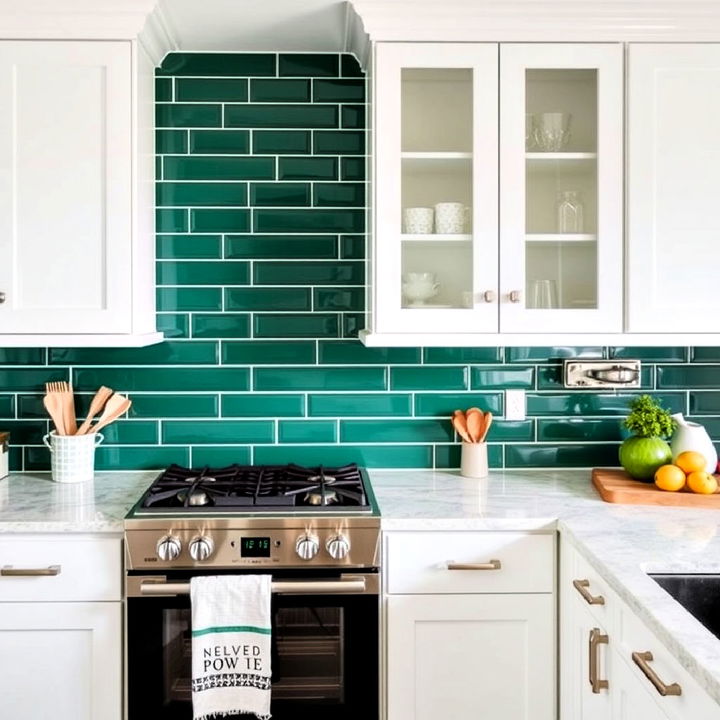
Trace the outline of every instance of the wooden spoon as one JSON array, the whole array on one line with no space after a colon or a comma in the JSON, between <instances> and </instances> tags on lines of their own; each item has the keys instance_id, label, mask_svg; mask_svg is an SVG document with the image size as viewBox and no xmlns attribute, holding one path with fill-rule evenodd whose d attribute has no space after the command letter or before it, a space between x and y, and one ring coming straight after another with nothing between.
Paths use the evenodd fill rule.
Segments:
<instances>
[{"instance_id":1,"label":"wooden spoon","mask_svg":"<svg viewBox=\"0 0 720 720\"><path fill-rule=\"evenodd\" d=\"M465 414L460 410L456 410L453 414L451 421L453 426L462 439L466 442L470 443L472 440L468 432Z\"/></svg>"},{"instance_id":2,"label":"wooden spoon","mask_svg":"<svg viewBox=\"0 0 720 720\"><path fill-rule=\"evenodd\" d=\"M63 409L63 405L60 393L50 392L43 397L43 404L51 417L55 425L57 435L65 435L65 430Z\"/></svg>"},{"instance_id":3,"label":"wooden spoon","mask_svg":"<svg viewBox=\"0 0 720 720\"><path fill-rule=\"evenodd\" d=\"M119 394L115 393L107 402L101 416L98 421L91 429L88 434L95 433L107 425L111 423L128 410L132 403L129 399Z\"/></svg>"},{"instance_id":4,"label":"wooden spoon","mask_svg":"<svg viewBox=\"0 0 720 720\"><path fill-rule=\"evenodd\" d=\"M75 434L78 435L83 435L87 433L90 428L91 422L94 418L102 409L107 401L113 393L113 390L105 386L101 386L92 399L88 412L87 417Z\"/></svg>"},{"instance_id":5,"label":"wooden spoon","mask_svg":"<svg viewBox=\"0 0 720 720\"><path fill-rule=\"evenodd\" d=\"M468 432L474 443L479 442L483 431L483 413L477 408L474 407L467 410L466 417Z\"/></svg>"},{"instance_id":6,"label":"wooden spoon","mask_svg":"<svg viewBox=\"0 0 720 720\"><path fill-rule=\"evenodd\" d=\"M484 442L487 435L490 429L491 423L492 425L493 416L491 412L485 413L485 425L479 442Z\"/></svg>"}]
</instances>

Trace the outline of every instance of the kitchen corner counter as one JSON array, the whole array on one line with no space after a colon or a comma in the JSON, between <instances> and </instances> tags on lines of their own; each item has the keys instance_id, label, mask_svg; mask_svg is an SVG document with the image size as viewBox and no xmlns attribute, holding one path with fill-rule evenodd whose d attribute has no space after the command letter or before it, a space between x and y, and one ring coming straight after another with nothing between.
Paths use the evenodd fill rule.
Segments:
<instances>
[{"instance_id":1,"label":"kitchen corner counter","mask_svg":"<svg viewBox=\"0 0 720 720\"><path fill-rule=\"evenodd\" d=\"M13 473L0 481L0 533L122 533L124 516L156 476L158 471L116 471L96 473L93 482L65 484L52 482L49 473Z\"/></svg>"},{"instance_id":2,"label":"kitchen corner counter","mask_svg":"<svg viewBox=\"0 0 720 720\"><path fill-rule=\"evenodd\" d=\"M485 480L468 480L454 472L406 471L370 471L370 478L381 510L383 531L438 530L559 531L564 541L569 541L605 579L622 600L642 619L681 664L716 701L720 704L720 641L645 573L720 573L720 511L689 508L610 504L602 501L593 487L588 470L530 471L495 471Z\"/></svg>"}]
</instances>

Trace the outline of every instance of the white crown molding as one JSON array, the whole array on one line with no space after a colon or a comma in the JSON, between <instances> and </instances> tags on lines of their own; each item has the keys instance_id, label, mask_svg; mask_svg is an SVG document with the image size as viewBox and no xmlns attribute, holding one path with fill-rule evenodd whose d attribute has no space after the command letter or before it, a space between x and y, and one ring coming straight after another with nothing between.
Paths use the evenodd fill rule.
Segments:
<instances>
[{"instance_id":1,"label":"white crown molding","mask_svg":"<svg viewBox=\"0 0 720 720\"><path fill-rule=\"evenodd\" d=\"M138 36L138 41L155 65L159 66L167 53L179 49L179 44L176 32L170 20L161 0L147 17L145 25Z\"/></svg>"},{"instance_id":2,"label":"white crown molding","mask_svg":"<svg viewBox=\"0 0 720 720\"><path fill-rule=\"evenodd\" d=\"M351 0L371 41L633 41L707 41L720 40L720 3L716 0L444 0Z\"/></svg>"},{"instance_id":3,"label":"white crown molding","mask_svg":"<svg viewBox=\"0 0 720 720\"><path fill-rule=\"evenodd\" d=\"M354 54L358 60L362 69L366 71L370 60L371 44L369 35L365 31L362 20L350 3L347 3L347 10L345 32L345 50Z\"/></svg>"}]
</instances>

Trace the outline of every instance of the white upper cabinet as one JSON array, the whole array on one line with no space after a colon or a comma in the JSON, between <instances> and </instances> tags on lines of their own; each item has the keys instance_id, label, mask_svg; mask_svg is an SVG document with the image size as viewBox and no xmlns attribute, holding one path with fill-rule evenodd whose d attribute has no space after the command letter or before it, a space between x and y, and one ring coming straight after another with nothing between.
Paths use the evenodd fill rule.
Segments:
<instances>
[{"instance_id":1,"label":"white upper cabinet","mask_svg":"<svg viewBox=\"0 0 720 720\"><path fill-rule=\"evenodd\" d=\"M636 44L629 48L628 124L628 328L632 333L655 332L720 333L720 295L717 291L717 271L720 266L720 215L717 211L718 191L720 187L720 143L718 139L718 118L720 114L720 44Z\"/></svg>"}]
</instances>

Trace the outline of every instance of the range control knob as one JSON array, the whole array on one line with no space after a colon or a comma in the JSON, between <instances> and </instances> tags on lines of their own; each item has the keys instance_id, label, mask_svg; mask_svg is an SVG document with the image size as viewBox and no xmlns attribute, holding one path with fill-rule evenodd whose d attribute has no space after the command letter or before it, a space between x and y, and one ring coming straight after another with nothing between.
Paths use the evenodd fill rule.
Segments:
<instances>
[{"instance_id":1,"label":"range control knob","mask_svg":"<svg viewBox=\"0 0 720 720\"><path fill-rule=\"evenodd\" d=\"M344 535L339 534L334 536L329 537L326 543L326 548L331 557L336 560L342 560L348 555L350 548L349 540Z\"/></svg>"},{"instance_id":2,"label":"range control knob","mask_svg":"<svg viewBox=\"0 0 720 720\"><path fill-rule=\"evenodd\" d=\"M159 539L156 548L156 552L159 558L163 561L171 561L177 559L181 552L182 546L181 542L176 536L166 535Z\"/></svg>"},{"instance_id":3,"label":"range control knob","mask_svg":"<svg viewBox=\"0 0 720 720\"><path fill-rule=\"evenodd\" d=\"M319 543L317 537L313 535L307 535L307 534L299 537L296 543L296 552L299 557L305 560L310 560L317 555L319 548Z\"/></svg>"},{"instance_id":4,"label":"range control knob","mask_svg":"<svg viewBox=\"0 0 720 720\"><path fill-rule=\"evenodd\" d=\"M190 557L195 561L203 561L209 558L214 549L214 544L211 538L206 536L197 536L190 541L189 548Z\"/></svg>"}]
</instances>

